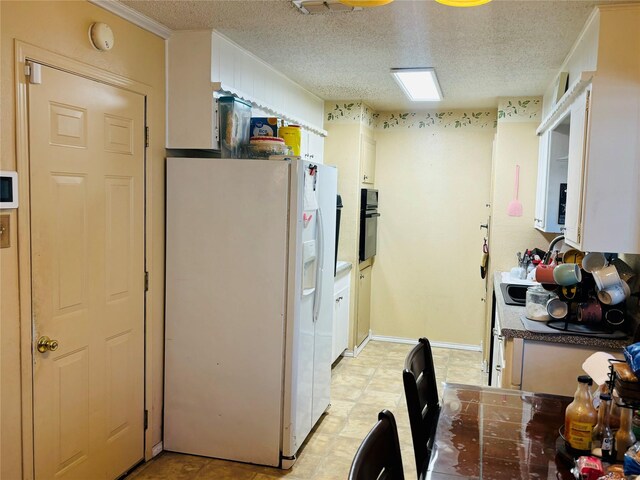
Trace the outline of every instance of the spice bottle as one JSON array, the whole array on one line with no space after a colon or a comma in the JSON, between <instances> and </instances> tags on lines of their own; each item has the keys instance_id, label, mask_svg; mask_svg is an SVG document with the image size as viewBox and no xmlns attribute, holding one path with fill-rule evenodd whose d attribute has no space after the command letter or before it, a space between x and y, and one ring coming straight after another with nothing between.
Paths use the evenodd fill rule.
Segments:
<instances>
[{"instance_id":1,"label":"spice bottle","mask_svg":"<svg viewBox=\"0 0 640 480\"><path fill-rule=\"evenodd\" d=\"M635 443L636 439L632 429L632 425L633 409L629 408L621 408L620 421L620 427L615 436L615 443L616 461L624 461L624 455L629 447Z\"/></svg>"},{"instance_id":2,"label":"spice bottle","mask_svg":"<svg viewBox=\"0 0 640 480\"><path fill-rule=\"evenodd\" d=\"M578 386L574 396L574 400L567 406L565 413L565 438L570 448L576 450L580 453L587 454L591 453L591 442L593 429L597 422L597 413L594 407L591 392L589 388L593 382L589 376L585 375L578 376Z\"/></svg>"},{"instance_id":3,"label":"spice bottle","mask_svg":"<svg viewBox=\"0 0 640 480\"><path fill-rule=\"evenodd\" d=\"M600 457L605 460L609 461L612 456L613 444L614 438L609 425L609 415L611 396L605 393L600 393L600 404L598 408L598 421L592 432L592 442L591 451L593 455Z\"/></svg>"}]
</instances>

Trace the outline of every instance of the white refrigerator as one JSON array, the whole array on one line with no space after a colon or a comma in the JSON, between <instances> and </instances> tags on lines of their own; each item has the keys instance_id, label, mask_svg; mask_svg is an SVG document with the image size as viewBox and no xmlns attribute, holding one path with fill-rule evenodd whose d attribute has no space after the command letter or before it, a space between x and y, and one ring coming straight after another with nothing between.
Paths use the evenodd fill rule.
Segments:
<instances>
[{"instance_id":1,"label":"white refrigerator","mask_svg":"<svg viewBox=\"0 0 640 480\"><path fill-rule=\"evenodd\" d=\"M328 406L330 396L337 173L334 167L310 163L293 156L272 160L167 158L165 379L164 446L166 450L284 468L293 465L298 449Z\"/></svg>"}]
</instances>

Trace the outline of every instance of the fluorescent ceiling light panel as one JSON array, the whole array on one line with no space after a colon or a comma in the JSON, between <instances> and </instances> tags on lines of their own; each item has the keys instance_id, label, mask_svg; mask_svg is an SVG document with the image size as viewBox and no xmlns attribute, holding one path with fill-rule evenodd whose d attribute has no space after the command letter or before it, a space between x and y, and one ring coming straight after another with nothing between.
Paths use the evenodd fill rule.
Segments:
<instances>
[{"instance_id":1,"label":"fluorescent ceiling light panel","mask_svg":"<svg viewBox=\"0 0 640 480\"><path fill-rule=\"evenodd\" d=\"M441 101L443 97L435 72L434 68L407 68L405 69L392 69L391 72L397 82L411 101Z\"/></svg>"}]
</instances>

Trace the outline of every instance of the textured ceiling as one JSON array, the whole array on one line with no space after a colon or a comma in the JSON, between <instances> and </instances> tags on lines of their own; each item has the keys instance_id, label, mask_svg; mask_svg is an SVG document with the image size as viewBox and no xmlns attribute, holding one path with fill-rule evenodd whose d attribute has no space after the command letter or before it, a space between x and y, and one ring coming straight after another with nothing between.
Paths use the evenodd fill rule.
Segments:
<instances>
[{"instance_id":1,"label":"textured ceiling","mask_svg":"<svg viewBox=\"0 0 640 480\"><path fill-rule=\"evenodd\" d=\"M356 12L303 15L287 0L123 0L125 4L174 30L215 29L323 99L347 99L362 100L378 111L403 108L464 107L495 107L499 96L541 95L553 78L595 4L607 2L552 0L495 0L481 7L469 8L446 7L431 0L398 0L388 5ZM389 73L389 68L435 66L445 99L438 104L412 103L406 99Z\"/></svg>"}]
</instances>

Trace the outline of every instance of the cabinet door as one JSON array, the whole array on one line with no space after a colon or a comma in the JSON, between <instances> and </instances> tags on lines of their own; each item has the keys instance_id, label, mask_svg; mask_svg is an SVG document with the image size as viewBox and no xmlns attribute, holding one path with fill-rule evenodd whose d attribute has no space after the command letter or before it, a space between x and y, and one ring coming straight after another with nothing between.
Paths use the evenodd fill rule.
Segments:
<instances>
[{"instance_id":1,"label":"cabinet door","mask_svg":"<svg viewBox=\"0 0 640 480\"><path fill-rule=\"evenodd\" d=\"M540 140L539 172L537 193L535 226L546 233L559 233L563 231L566 217L564 207L566 203L567 169L570 134L571 110L567 109L565 116L556 124L554 128L546 131Z\"/></svg>"},{"instance_id":2,"label":"cabinet door","mask_svg":"<svg viewBox=\"0 0 640 480\"><path fill-rule=\"evenodd\" d=\"M504 365L504 355L503 338L499 333L499 329L494 327L492 339L492 351L493 353L491 369L492 369L491 376L491 386L496 387L502 387L502 372Z\"/></svg>"},{"instance_id":3,"label":"cabinet door","mask_svg":"<svg viewBox=\"0 0 640 480\"><path fill-rule=\"evenodd\" d=\"M334 316L332 350L332 363L348 348L349 309L349 296L350 288L347 286L334 295Z\"/></svg>"},{"instance_id":4,"label":"cabinet door","mask_svg":"<svg viewBox=\"0 0 640 480\"><path fill-rule=\"evenodd\" d=\"M583 197L585 157L587 139L588 115L591 88L589 86L574 102L571 107L571 115L569 145L566 206L565 235L566 240L579 247L581 242L581 232Z\"/></svg>"},{"instance_id":5,"label":"cabinet door","mask_svg":"<svg viewBox=\"0 0 640 480\"><path fill-rule=\"evenodd\" d=\"M534 226L540 230L545 231L545 213L547 194L547 180L549 156L548 153L550 131L546 131L540 136L539 149L538 170L535 211Z\"/></svg>"},{"instance_id":6,"label":"cabinet door","mask_svg":"<svg viewBox=\"0 0 640 480\"><path fill-rule=\"evenodd\" d=\"M562 395L573 396L577 385L576 380L577 376L583 374L582 364L590 355L600 350L613 355L617 358L622 358L620 351L609 351L603 348L564 344L553 344L528 340L524 342L521 390Z\"/></svg>"},{"instance_id":7,"label":"cabinet door","mask_svg":"<svg viewBox=\"0 0 640 480\"><path fill-rule=\"evenodd\" d=\"M358 298L357 326L356 339L356 345L360 345L369 334L370 328L370 310L371 288L371 275L372 267L369 266L360 271L359 279Z\"/></svg>"},{"instance_id":8,"label":"cabinet door","mask_svg":"<svg viewBox=\"0 0 640 480\"><path fill-rule=\"evenodd\" d=\"M373 185L375 181L376 144L375 141L371 138L363 134L361 137L361 155L362 159L361 170L361 179L363 184Z\"/></svg>"},{"instance_id":9,"label":"cabinet door","mask_svg":"<svg viewBox=\"0 0 640 480\"><path fill-rule=\"evenodd\" d=\"M323 163L324 139L321 135L316 134L312 132L309 132L308 137L309 160L315 162L319 163Z\"/></svg>"},{"instance_id":10,"label":"cabinet door","mask_svg":"<svg viewBox=\"0 0 640 480\"><path fill-rule=\"evenodd\" d=\"M310 132L304 129L301 129L301 140L300 155L302 159L306 160L310 160L310 144L309 140Z\"/></svg>"}]
</instances>

